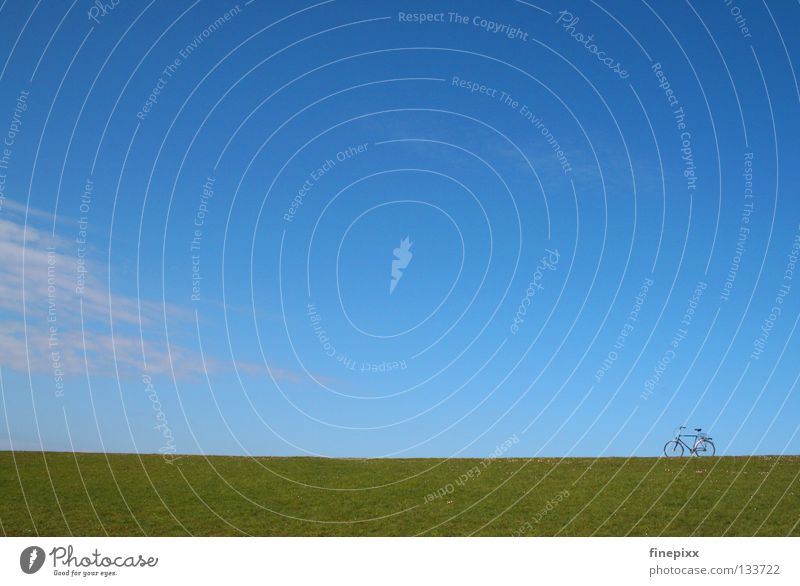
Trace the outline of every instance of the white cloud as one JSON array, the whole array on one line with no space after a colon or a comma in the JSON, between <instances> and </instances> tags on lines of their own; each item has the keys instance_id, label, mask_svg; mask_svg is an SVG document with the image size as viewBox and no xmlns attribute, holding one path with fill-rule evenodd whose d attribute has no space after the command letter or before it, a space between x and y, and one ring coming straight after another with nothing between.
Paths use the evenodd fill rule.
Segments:
<instances>
[{"instance_id":1,"label":"white cloud","mask_svg":"<svg viewBox=\"0 0 800 586\"><path fill-rule=\"evenodd\" d=\"M193 332L195 314L177 306L142 300L108 291L108 269L96 254L88 253L85 258L86 283L79 295L76 291L78 280L77 243L31 224L22 224L5 214L0 220L0 354L4 368L53 376L57 356L58 368L67 376L84 376L87 362L91 376L139 376L144 373L154 375L175 373L177 378L202 380L202 361L198 352L172 342L167 349L163 328L165 316ZM304 373L270 367L275 379L297 384L310 380ZM237 361L236 366L245 375L269 377L267 365ZM206 356L208 373L232 372L233 362ZM38 218L53 221L45 212L33 213L26 209L26 219Z\"/></svg>"}]
</instances>

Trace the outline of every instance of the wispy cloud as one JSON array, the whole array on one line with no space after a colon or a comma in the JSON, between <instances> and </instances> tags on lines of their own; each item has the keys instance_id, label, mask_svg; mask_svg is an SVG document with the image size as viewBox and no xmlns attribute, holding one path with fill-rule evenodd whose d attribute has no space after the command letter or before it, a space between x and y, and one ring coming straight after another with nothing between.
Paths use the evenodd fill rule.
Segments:
<instances>
[{"instance_id":1,"label":"wispy cloud","mask_svg":"<svg viewBox=\"0 0 800 586\"><path fill-rule=\"evenodd\" d=\"M145 300L109 291L108 284L109 267L92 250L84 250L79 261L78 244L74 238L65 238L30 222L36 219L52 225L52 215L34 210L7 207L6 211L26 213L19 219L5 212L0 219L0 352L3 367L23 372L53 375L56 368L65 376L83 375L88 367L92 376L139 376L145 372L152 375L175 373L176 378L199 380L202 376L202 360L199 352L178 343L167 344L163 329L164 319L193 330L194 313L176 305ZM210 374L233 371L234 364L242 373L250 376L269 377L270 372L275 379L292 383L309 382L309 377L303 373L246 361L232 361L206 355L205 366Z\"/></svg>"}]
</instances>

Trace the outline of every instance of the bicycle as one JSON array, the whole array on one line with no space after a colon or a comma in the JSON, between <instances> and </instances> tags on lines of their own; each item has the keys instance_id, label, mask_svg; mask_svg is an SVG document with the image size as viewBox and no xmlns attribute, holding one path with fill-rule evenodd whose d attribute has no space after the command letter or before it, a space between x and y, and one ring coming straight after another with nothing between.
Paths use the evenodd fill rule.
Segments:
<instances>
[{"instance_id":1,"label":"bicycle","mask_svg":"<svg viewBox=\"0 0 800 586\"><path fill-rule=\"evenodd\" d=\"M676 432L675 438L667 442L664 447L664 454L668 457L680 457L684 455L685 449L689 450L690 455L703 456L715 456L715 446L711 438L699 428L694 428L695 434L685 434L681 433L686 427L681 425ZM682 438L694 438L691 448Z\"/></svg>"}]
</instances>

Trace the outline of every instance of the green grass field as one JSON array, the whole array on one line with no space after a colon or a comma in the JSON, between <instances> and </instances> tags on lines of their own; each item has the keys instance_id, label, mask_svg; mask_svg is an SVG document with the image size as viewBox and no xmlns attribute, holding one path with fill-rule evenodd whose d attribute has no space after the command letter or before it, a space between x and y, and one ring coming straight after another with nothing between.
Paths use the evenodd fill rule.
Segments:
<instances>
[{"instance_id":1,"label":"green grass field","mask_svg":"<svg viewBox=\"0 0 800 586\"><path fill-rule=\"evenodd\" d=\"M16 452L0 452L0 527L4 535L263 535L267 536L526 535L701 535L752 535L773 536L800 535L800 457L647 458L446 460L434 459L378 460L291 458L184 457L168 464L159 456Z\"/></svg>"}]
</instances>

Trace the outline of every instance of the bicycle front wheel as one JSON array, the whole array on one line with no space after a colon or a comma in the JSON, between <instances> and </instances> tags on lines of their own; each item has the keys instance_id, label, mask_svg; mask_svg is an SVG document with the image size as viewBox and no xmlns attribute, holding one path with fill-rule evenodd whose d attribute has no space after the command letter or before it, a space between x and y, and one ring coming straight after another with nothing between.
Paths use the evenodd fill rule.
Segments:
<instances>
[{"instance_id":1,"label":"bicycle front wheel","mask_svg":"<svg viewBox=\"0 0 800 586\"><path fill-rule=\"evenodd\" d=\"M664 452L665 456L670 457L679 457L683 456L684 452L684 448L682 444L675 440L671 440L665 444L664 448Z\"/></svg>"},{"instance_id":2,"label":"bicycle front wheel","mask_svg":"<svg viewBox=\"0 0 800 586\"><path fill-rule=\"evenodd\" d=\"M696 448L695 453L698 456L715 456L715 447L712 441L708 440L705 440Z\"/></svg>"}]
</instances>

